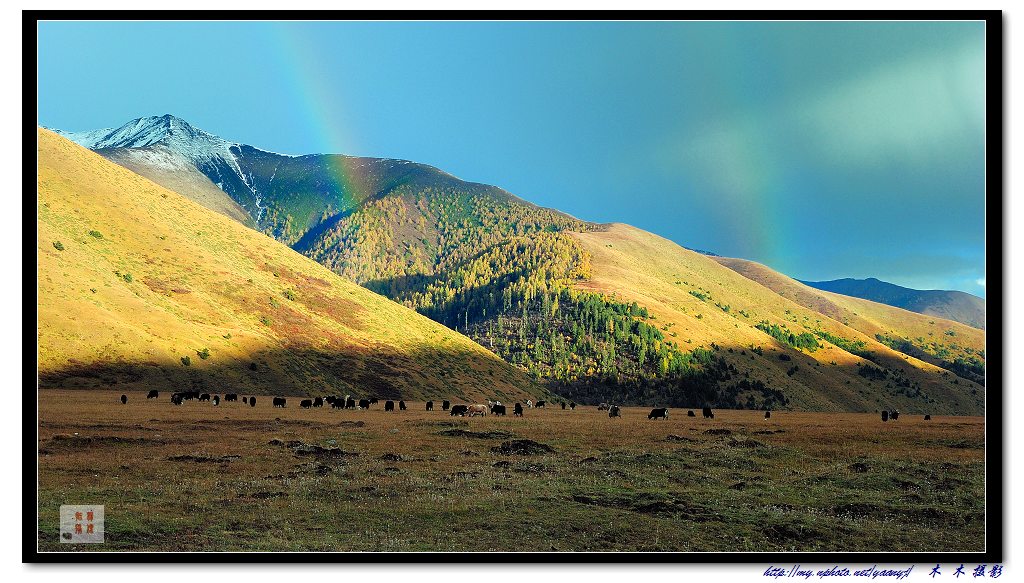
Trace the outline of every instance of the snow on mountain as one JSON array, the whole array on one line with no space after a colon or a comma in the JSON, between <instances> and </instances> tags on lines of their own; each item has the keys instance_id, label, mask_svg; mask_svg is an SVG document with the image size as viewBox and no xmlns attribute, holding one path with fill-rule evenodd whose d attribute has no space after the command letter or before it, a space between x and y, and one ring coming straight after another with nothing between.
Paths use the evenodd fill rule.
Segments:
<instances>
[{"instance_id":1,"label":"snow on mountain","mask_svg":"<svg viewBox=\"0 0 1024 583\"><path fill-rule=\"evenodd\" d=\"M114 128L108 128L95 130L76 132L70 132L53 128L46 128L61 136L88 148L92 148L95 143L101 140L107 135L114 131Z\"/></svg>"},{"instance_id":2,"label":"snow on mountain","mask_svg":"<svg viewBox=\"0 0 1024 583\"><path fill-rule=\"evenodd\" d=\"M460 182L457 178L434 167L403 160L357 157L334 154L284 155L230 141L197 128L180 118L168 114L134 119L119 127L81 132L53 131L139 173L153 178L169 188L188 186L195 199L219 212L243 210L257 229L266 231L291 243L303 233L323 220L325 216L351 210L369 198L412 181L424 187L438 188ZM219 189L231 199L231 203L211 194L205 184L199 188L193 170L207 177L210 188ZM339 180L339 175L358 178L349 181Z\"/></svg>"},{"instance_id":3,"label":"snow on mountain","mask_svg":"<svg viewBox=\"0 0 1024 583\"><path fill-rule=\"evenodd\" d=\"M231 194L241 199L240 203L251 211L257 223L261 220L265 209L261 194L253 184L252 178L242 168L238 161L242 154L242 144L229 141L194 127L180 118L168 114L161 116L152 116L135 119L118 128L79 132L56 132L94 151L132 151L133 158L146 157L153 166L169 169L182 166L182 160L186 160Z\"/></svg>"},{"instance_id":4,"label":"snow on mountain","mask_svg":"<svg viewBox=\"0 0 1024 583\"><path fill-rule=\"evenodd\" d=\"M209 161L216 157L233 158L232 147L238 148L239 144L228 141L192 126L184 120L168 114L169 115L144 117L133 120L116 129L64 134L68 138L94 150L110 148L142 148L155 145L159 145L178 153L198 164Z\"/></svg>"}]
</instances>

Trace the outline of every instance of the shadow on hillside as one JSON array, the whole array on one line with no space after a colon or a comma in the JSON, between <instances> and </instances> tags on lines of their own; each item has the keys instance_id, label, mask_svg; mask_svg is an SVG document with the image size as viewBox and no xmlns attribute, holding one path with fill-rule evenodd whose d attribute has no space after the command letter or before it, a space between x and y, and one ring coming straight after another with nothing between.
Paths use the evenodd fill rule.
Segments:
<instances>
[{"instance_id":1,"label":"shadow on hillside","mask_svg":"<svg viewBox=\"0 0 1024 583\"><path fill-rule=\"evenodd\" d=\"M950 371L933 372L918 370L908 374L910 365L900 358L871 356L875 359L853 364L837 364L833 361L818 362L808 354L790 349L765 345L760 353L742 346L716 346L713 363L697 374L684 374L674 378L658 378L625 383L601 376L585 377L571 383L551 383L547 388L563 399L587 405L605 402L623 405L666 406L673 408L697 409L705 405L730 409L761 409L780 410L805 408L794 402L798 390L806 400L809 393L819 405L811 409L856 412L873 412L896 409L907 413L969 415L984 415L985 387L956 376Z\"/></svg>"},{"instance_id":2,"label":"shadow on hillside","mask_svg":"<svg viewBox=\"0 0 1024 583\"><path fill-rule=\"evenodd\" d=\"M189 367L180 362L98 362L75 365L52 371L40 371L38 387L44 389L96 389L146 391L154 389L164 392L195 390L207 392L273 395L312 395L347 394L385 398L427 399L491 396L510 400L527 394L544 394L544 390L530 381L526 374L466 350L421 349L405 353L375 350L328 351L305 347L258 352L245 360L219 360L214 352L206 360L191 354Z\"/></svg>"},{"instance_id":3,"label":"shadow on hillside","mask_svg":"<svg viewBox=\"0 0 1024 583\"><path fill-rule=\"evenodd\" d=\"M716 347L714 374L624 383L594 375L566 385L548 381L532 382L526 372L496 363L467 350L419 349L408 353L363 349L330 351L306 347L263 351L245 360L220 360L214 352L205 360L191 354L189 367L179 362L96 362L39 373L39 388L176 391L197 390L206 392L296 396L305 395L349 394L382 398L478 400L488 397L510 402L530 395L545 395L554 402L572 400L584 406L608 401L615 404L698 408L705 404L720 408L799 409L799 395L816 394L822 410L867 411L895 408L907 413L956 414L976 415L984 413L984 388L949 374L920 372L911 378L899 371L897 360L851 366L820 363L800 352L767 346L760 355L748 347Z\"/></svg>"}]
</instances>

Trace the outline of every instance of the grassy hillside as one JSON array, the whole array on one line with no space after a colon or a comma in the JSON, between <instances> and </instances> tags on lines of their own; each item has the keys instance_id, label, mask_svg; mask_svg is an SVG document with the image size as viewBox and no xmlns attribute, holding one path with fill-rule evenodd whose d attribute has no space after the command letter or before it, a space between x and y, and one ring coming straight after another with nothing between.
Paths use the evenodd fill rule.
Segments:
<instances>
[{"instance_id":1,"label":"grassy hillside","mask_svg":"<svg viewBox=\"0 0 1024 583\"><path fill-rule=\"evenodd\" d=\"M941 342L944 349L951 350L954 338L960 353L983 357L983 334L977 329L853 298L838 299L794 282L801 289L775 291L724 266L713 258L684 249L671 241L626 225L611 225L606 229L573 235L590 255L591 279L577 282L576 289L614 296L619 302L635 302L649 311L668 340L683 349L706 347L730 367L727 379L717 381L719 398L728 397L741 406L759 406L769 396L756 381L768 389L782 391L790 408L861 411L896 407L903 411L981 414L985 387L924 360L893 349L874 335L916 339L925 338Z\"/></svg>"},{"instance_id":2,"label":"grassy hillside","mask_svg":"<svg viewBox=\"0 0 1024 583\"><path fill-rule=\"evenodd\" d=\"M871 301L816 289L761 265L747 260L717 257L717 262L806 307L829 316L905 354L944 368L965 379L984 385L985 347L985 332L972 326Z\"/></svg>"},{"instance_id":3,"label":"grassy hillside","mask_svg":"<svg viewBox=\"0 0 1024 583\"><path fill-rule=\"evenodd\" d=\"M106 158L170 190L187 196L205 207L225 215L249 226L253 226L253 221L245 210L206 176L201 173L188 161L173 152L159 146L154 146L149 148L107 148L96 151Z\"/></svg>"},{"instance_id":4,"label":"grassy hillside","mask_svg":"<svg viewBox=\"0 0 1024 583\"><path fill-rule=\"evenodd\" d=\"M725 407L862 411L891 408L932 413L982 413L984 399L984 336L980 330L874 303L820 292L756 264L692 252L655 235L622 225L600 226L528 203L495 186L464 182L438 169L406 161L325 155L291 157L233 144L229 154L196 169L224 190L256 227L345 278L384 295L470 337L548 389L583 403L605 401L696 407L706 402ZM191 178L177 180L190 197L223 213L222 200L198 194ZM144 163L152 162L149 148L139 149Z\"/></svg>"},{"instance_id":5,"label":"grassy hillside","mask_svg":"<svg viewBox=\"0 0 1024 583\"><path fill-rule=\"evenodd\" d=\"M108 387L163 390L196 388L251 393L298 394L348 393L379 396L480 398L487 396L511 398L535 388L524 374L463 336L385 298L346 281L280 243L162 187L48 131L40 129L38 193L38 349L40 386L47 388Z\"/></svg>"},{"instance_id":6,"label":"grassy hillside","mask_svg":"<svg viewBox=\"0 0 1024 583\"><path fill-rule=\"evenodd\" d=\"M327 220L293 246L343 276L396 299L406 299L409 293L448 275L460 265L495 245L507 242L513 238L560 231L565 229L586 230L590 225L556 211L529 204L496 187L460 181L435 169L427 167L409 173L400 183L363 204L352 212L339 214Z\"/></svg>"}]
</instances>

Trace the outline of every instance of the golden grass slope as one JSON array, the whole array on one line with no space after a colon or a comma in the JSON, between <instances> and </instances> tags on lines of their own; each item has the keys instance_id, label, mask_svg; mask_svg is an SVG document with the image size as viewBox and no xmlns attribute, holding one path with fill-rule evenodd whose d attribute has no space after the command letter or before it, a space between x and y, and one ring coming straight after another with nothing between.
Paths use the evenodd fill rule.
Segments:
<instances>
[{"instance_id":1,"label":"golden grass slope","mask_svg":"<svg viewBox=\"0 0 1024 583\"><path fill-rule=\"evenodd\" d=\"M249 215L241 206L203 174L189 161L180 155L160 146L152 146L145 148L124 148L104 149L97 152L108 159L164 187L187 197L207 208L232 218L248 226L252 226L253 222Z\"/></svg>"},{"instance_id":2,"label":"golden grass slope","mask_svg":"<svg viewBox=\"0 0 1024 583\"><path fill-rule=\"evenodd\" d=\"M755 262L737 258L714 257L717 262L758 283L808 308L822 313L872 337L876 334L913 338L921 338L944 345L955 356L967 355L966 348L976 351L985 349L985 331L962 323L927 314L923 314L859 298L816 289Z\"/></svg>"},{"instance_id":3,"label":"golden grass slope","mask_svg":"<svg viewBox=\"0 0 1024 583\"><path fill-rule=\"evenodd\" d=\"M722 265L710 257L686 249L666 239L627 225L612 224L602 231L574 234L592 255L592 278L578 287L615 296L647 307L655 316L664 333L686 351L701 346L718 348L718 354L735 365L745 379L761 381L784 392L793 408L812 410L867 411L896 408L904 412L982 414L985 388L931 364L896 351L874 339L875 330L897 332L901 335L940 334L949 324L974 348L983 348L983 339L970 334L972 328L857 299L856 315L847 303L822 304L811 310L789 292L784 296ZM796 350L754 327L764 321L788 327L793 333L823 331L849 341L863 341L874 363L818 338L823 347L813 352ZM864 366L882 366L920 386L920 395L886 380L871 380L857 373ZM899 311L898 318L890 315L890 311Z\"/></svg>"},{"instance_id":4,"label":"golden grass slope","mask_svg":"<svg viewBox=\"0 0 1024 583\"><path fill-rule=\"evenodd\" d=\"M402 306L343 279L277 241L207 209L49 131L38 130L38 370L41 388L118 388L180 390L193 388L221 392L289 394L347 394L386 397L476 399L491 397L511 399L536 390L524 374L465 337Z\"/></svg>"}]
</instances>

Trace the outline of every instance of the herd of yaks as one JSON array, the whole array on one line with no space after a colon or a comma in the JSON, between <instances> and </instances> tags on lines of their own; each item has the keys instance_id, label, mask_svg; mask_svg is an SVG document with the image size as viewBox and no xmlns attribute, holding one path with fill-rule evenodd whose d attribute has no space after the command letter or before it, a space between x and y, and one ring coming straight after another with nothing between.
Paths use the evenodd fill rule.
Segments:
<instances>
[{"instance_id":1,"label":"herd of yaks","mask_svg":"<svg viewBox=\"0 0 1024 583\"><path fill-rule=\"evenodd\" d=\"M337 409L370 409L371 406L379 403L379 399L375 398L357 400L350 395L319 397L300 400L300 408L318 408L326 406ZM489 413L502 416L506 415L506 406L499 401L487 401L487 404L453 405L447 400L442 400L441 405L442 411L450 411L450 416L485 416ZM197 391L173 392L170 400L173 405L180 405L187 400L210 401L215 407L221 403L221 396ZM602 403L597 406L598 411L608 411L609 418L621 417L620 406ZM668 419L669 408L654 408L648 415L648 420ZM883 410L881 414L882 422L897 421L900 415L898 410L889 411ZM535 404L532 400L525 400L526 408L546 408L547 402L539 399ZM272 406L285 408L288 400L284 397L272 397ZM710 406L704 406L701 413L705 419L714 419L714 414ZM514 416L522 417L524 410L522 403L516 402L513 408ZM242 396L242 402L252 407L256 406L257 397ZM384 411L395 411L396 405L392 399L384 402ZM238 395L232 393L224 395L223 402L238 402ZM561 408L575 410L578 404L561 402ZM147 399L159 398L159 390L151 390L147 395ZM426 411L433 411L435 402L431 400L426 402ZM408 410L404 400L399 400L397 404L399 410ZM120 400L122 404L127 404L128 399L127 395L122 394ZM765 421L771 418L771 410L766 410L764 416ZM687 410L687 417L695 417L696 413L692 410ZM932 417L926 414L923 419L928 422Z\"/></svg>"}]
</instances>

